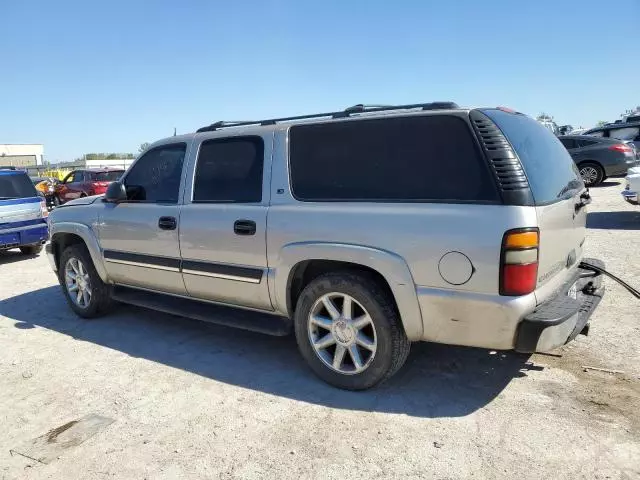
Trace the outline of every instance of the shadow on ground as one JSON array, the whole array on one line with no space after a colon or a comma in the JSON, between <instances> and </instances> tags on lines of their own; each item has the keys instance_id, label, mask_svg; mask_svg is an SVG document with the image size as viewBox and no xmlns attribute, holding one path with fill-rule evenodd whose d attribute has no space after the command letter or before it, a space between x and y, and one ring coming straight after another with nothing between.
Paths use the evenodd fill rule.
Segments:
<instances>
[{"instance_id":1,"label":"shadow on ground","mask_svg":"<svg viewBox=\"0 0 640 480\"><path fill-rule=\"evenodd\" d=\"M22 254L20 250L0 250L0 265L10 264L15 262L24 261L37 257L39 255L30 255Z\"/></svg>"},{"instance_id":2,"label":"shadow on ground","mask_svg":"<svg viewBox=\"0 0 640 480\"><path fill-rule=\"evenodd\" d=\"M622 183L620 181L610 180L606 180L597 185L590 186L589 188L599 188L612 186L619 185Z\"/></svg>"},{"instance_id":3,"label":"shadow on ground","mask_svg":"<svg viewBox=\"0 0 640 480\"><path fill-rule=\"evenodd\" d=\"M587 228L594 229L634 230L640 230L640 209L637 211L625 211L603 212L592 212L588 213L586 222Z\"/></svg>"},{"instance_id":4,"label":"shadow on ground","mask_svg":"<svg viewBox=\"0 0 640 480\"><path fill-rule=\"evenodd\" d=\"M54 286L9 298L0 303L0 315L16 321L15 327L20 329L45 328L88 342L230 384L314 404L344 409L397 413L420 417L455 417L468 415L488 404L515 378L525 376L527 370L542 370L530 363L527 356L514 353L490 352L486 350L421 343L415 344L405 367L388 382L377 388L364 392L348 392L335 389L318 380L307 368L298 352L293 337L273 337L191 320L124 305L105 318L87 321L78 318L69 310L59 286Z\"/></svg>"}]
</instances>

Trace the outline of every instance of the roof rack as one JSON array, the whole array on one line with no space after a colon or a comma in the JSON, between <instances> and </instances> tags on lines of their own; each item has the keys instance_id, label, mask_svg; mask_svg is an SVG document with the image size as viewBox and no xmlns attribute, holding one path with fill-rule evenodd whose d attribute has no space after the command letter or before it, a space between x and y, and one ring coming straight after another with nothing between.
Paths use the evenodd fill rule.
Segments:
<instances>
[{"instance_id":1,"label":"roof rack","mask_svg":"<svg viewBox=\"0 0 640 480\"><path fill-rule=\"evenodd\" d=\"M281 122L319 118L345 118L355 114L400 110L418 109L425 110L455 109L460 107L456 103L452 102L432 102L430 103L399 105L373 105L359 104L349 107L342 111L312 114L252 121L219 121L207 126L198 129L196 133L215 131L223 128L256 125L266 126L267 125L274 125Z\"/></svg>"}]
</instances>

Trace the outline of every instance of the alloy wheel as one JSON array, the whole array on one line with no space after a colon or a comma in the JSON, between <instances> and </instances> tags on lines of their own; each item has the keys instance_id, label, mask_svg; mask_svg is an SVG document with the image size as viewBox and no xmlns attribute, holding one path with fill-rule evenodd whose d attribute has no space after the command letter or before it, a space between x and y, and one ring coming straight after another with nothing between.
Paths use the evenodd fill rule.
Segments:
<instances>
[{"instance_id":1,"label":"alloy wheel","mask_svg":"<svg viewBox=\"0 0 640 480\"><path fill-rule=\"evenodd\" d=\"M72 301L80 308L87 308L90 304L92 293L89 274L86 268L80 260L75 257L70 257L65 266L65 282L67 291Z\"/></svg>"},{"instance_id":2,"label":"alloy wheel","mask_svg":"<svg viewBox=\"0 0 640 480\"><path fill-rule=\"evenodd\" d=\"M316 354L326 366L339 373L349 375L361 373L369 367L373 360L377 349L377 337L375 327L369 314L359 302L349 295L342 293L334 292L323 295L316 301L310 311L308 321L308 333L311 344Z\"/></svg>"},{"instance_id":3,"label":"alloy wheel","mask_svg":"<svg viewBox=\"0 0 640 480\"><path fill-rule=\"evenodd\" d=\"M598 176L598 172L595 167L587 166L580 169L580 174L585 184L590 185L594 184L597 180Z\"/></svg>"}]
</instances>

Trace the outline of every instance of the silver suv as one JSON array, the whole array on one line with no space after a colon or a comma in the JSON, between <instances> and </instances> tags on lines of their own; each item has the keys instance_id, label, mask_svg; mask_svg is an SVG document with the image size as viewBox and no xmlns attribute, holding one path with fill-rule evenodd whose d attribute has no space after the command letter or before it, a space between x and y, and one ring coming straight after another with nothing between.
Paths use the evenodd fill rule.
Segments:
<instances>
[{"instance_id":1,"label":"silver suv","mask_svg":"<svg viewBox=\"0 0 640 480\"><path fill-rule=\"evenodd\" d=\"M585 237L585 207L590 198L568 153L558 139L532 118L506 109L462 109L451 102L386 107L357 105L344 111L250 122L218 122L187 135L169 137L153 144L103 196L74 200L50 214L51 240L46 250L71 308L81 317L94 317L106 312L114 300L199 319L280 335L294 331L301 353L315 373L330 384L347 389L366 389L392 376L406 361L411 342L424 341L527 352L548 351L587 331L589 318L604 293L600 276L580 268Z\"/></svg>"}]
</instances>

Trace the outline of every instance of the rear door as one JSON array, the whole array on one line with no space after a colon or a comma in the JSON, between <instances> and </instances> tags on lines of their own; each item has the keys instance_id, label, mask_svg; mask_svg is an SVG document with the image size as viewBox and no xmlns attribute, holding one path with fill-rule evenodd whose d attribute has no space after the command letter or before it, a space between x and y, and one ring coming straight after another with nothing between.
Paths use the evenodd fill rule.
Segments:
<instances>
[{"instance_id":1,"label":"rear door","mask_svg":"<svg viewBox=\"0 0 640 480\"><path fill-rule=\"evenodd\" d=\"M180 238L183 276L186 288L190 296L200 299L265 310L272 310L267 283L266 229L269 198L270 166L273 137L272 133L264 135L245 135L220 138L219 134L209 133L198 136L198 145L194 145L195 163L191 162L181 215Z\"/></svg>"},{"instance_id":2,"label":"rear door","mask_svg":"<svg viewBox=\"0 0 640 480\"><path fill-rule=\"evenodd\" d=\"M538 278L536 294L539 303L547 298L572 275L581 258L586 231L586 207L576 211L576 205L580 203L580 194L586 190L576 167L565 147L555 136L531 118L521 114L514 114L496 110L487 110L483 112L490 117L504 133L516 152L524 169L533 194L540 235Z\"/></svg>"}]
</instances>

